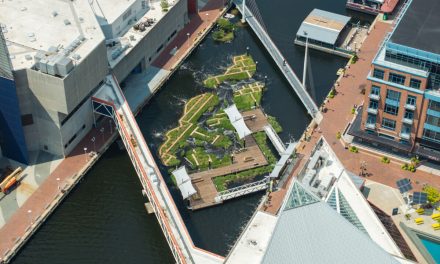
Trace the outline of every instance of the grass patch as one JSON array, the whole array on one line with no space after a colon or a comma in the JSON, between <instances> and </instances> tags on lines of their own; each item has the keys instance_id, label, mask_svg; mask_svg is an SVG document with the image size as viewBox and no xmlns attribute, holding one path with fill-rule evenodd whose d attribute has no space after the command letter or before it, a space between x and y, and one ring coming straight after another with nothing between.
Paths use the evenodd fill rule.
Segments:
<instances>
[{"instance_id":1,"label":"grass patch","mask_svg":"<svg viewBox=\"0 0 440 264\"><path fill-rule=\"evenodd\" d=\"M223 82L229 80L234 81L238 81L248 79L254 75L256 70L256 65L254 61L251 56L245 55L241 55L233 57L233 65L227 68L227 69L223 74L215 76L211 76L204 80L204 85L209 88L215 88Z\"/></svg>"},{"instance_id":2,"label":"grass patch","mask_svg":"<svg viewBox=\"0 0 440 264\"><path fill-rule=\"evenodd\" d=\"M274 155L272 151L269 147L267 141L267 137L265 133L266 132L261 131L259 132L258 132L253 135L260 149L263 153L270 165L271 164L276 164L277 160L276 156Z\"/></svg>"},{"instance_id":3,"label":"grass patch","mask_svg":"<svg viewBox=\"0 0 440 264\"><path fill-rule=\"evenodd\" d=\"M213 181L216 188L219 192L223 191L227 189L227 185L232 182L247 180L251 179L257 176L270 173L273 169L273 165L267 165L265 166L264 166L248 170L232 174L230 174L213 178Z\"/></svg>"},{"instance_id":4,"label":"grass patch","mask_svg":"<svg viewBox=\"0 0 440 264\"><path fill-rule=\"evenodd\" d=\"M231 158L227 155L222 156L224 157L218 158L217 156L210 154L206 154L205 149L200 147L198 147L194 149L190 151L189 151L185 154L185 158L186 158L194 165L193 169L199 169L204 170L209 168L209 160L211 160L211 167L214 168L222 167L231 164Z\"/></svg>"},{"instance_id":5,"label":"grass patch","mask_svg":"<svg viewBox=\"0 0 440 264\"><path fill-rule=\"evenodd\" d=\"M247 85L245 85L240 89L234 92L234 95L233 100L236 105L238 110L243 111L251 110L255 107L260 106L262 97L263 90L264 86L261 83L258 82Z\"/></svg>"},{"instance_id":6,"label":"grass patch","mask_svg":"<svg viewBox=\"0 0 440 264\"><path fill-rule=\"evenodd\" d=\"M276 133L281 133L283 130L281 126L278 122L276 118L272 116L267 116L268 120L268 122L274 129Z\"/></svg>"}]
</instances>

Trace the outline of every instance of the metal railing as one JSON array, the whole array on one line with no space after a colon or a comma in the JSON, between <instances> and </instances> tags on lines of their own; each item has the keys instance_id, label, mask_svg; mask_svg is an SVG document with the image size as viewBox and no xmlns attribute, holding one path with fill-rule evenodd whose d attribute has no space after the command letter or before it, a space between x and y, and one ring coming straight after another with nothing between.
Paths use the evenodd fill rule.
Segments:
<instances>
[{"instance_id":1,"label":"metal railing","mask_svg":"<svg viewBox=\"0 0 440 264\"><path fill-rule=\"evenodd\" d=\"M218 193L218 194L215 199L217 201L223 201L231 199L248 194L266 189L269 184L267 175L264 179L254 182L229 189Z\"/></svg>"},{"instance_id":2,"label":"metal railing","mask_svg":"<svg viewBox=\"0 0 440 264\"><path fill-rule=\"evenodd\" d=\"M306 108L309 114L314 118L316 117L319 111L318 107L305 89L293 70L282 55L282 54L277 47L268 34L260 24L256 18L246 14L252 14L251 10L245 5L245 18L260 40L266 48L269 53L274 60L277 65L285 76L287 80L294 90L299 98ZM243 12L243 6L241 0L233 0L239 11Z\"/></svg>"}]
</instances>

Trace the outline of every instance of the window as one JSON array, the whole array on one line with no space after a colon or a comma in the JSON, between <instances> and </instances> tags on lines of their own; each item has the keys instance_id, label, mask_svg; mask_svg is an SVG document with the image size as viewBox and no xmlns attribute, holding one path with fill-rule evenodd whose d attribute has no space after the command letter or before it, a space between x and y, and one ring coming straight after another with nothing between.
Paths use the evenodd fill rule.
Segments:
<instances>
[{"instance_id":1,"label":"window","mask_svg":"<svg viewBox=\"0 0 440 264\"><path fill-rule=\"evenodd\" d=\"M384 118L383 117L382 123L382 127L389 130L393 130L394 132L396 125L396 121L390 119Z\"/></svg>"},{"instance_id":2,"label":"window","mask_svg":"<svg viewBox=\"0 0 440 264\"><path fill-rule=\"evenodd\" d=\"M414 96L408 95L406 104L411 105L416 105L416 99L418 99Z\"/></svg>"},{"instance_id":3,"label":"window","mask_svg":"<svg viewBox=\"0 0 440 264\"><path fill-rule=\"evenodd\" d=\"M430 140L437 141L439 141L440 143L440 133L430 130L425 128L423 131L423 138Z\"/></svg>"},{"instance_id":4,"label":"window","mask_svg":"<svg viewBox=\"0 0 440 264\"><path fill-rule=\"evenodd\" d=\"M411 111L406 110L404 114L404 118L409 119L411 119L412 120L414 116L414 113Z\"/></svg>"},{"instance_id":5,"label":"window","mask_svg":"<svg viewBox=\"0 0 440 264\"><path fill-rule=\"evenodd\" d=\"M380 79L384 79L384 72L383 70L375 69L373 71L373 77Z\"/></svg>"},{"instance_id":6,"label":"window","mask_svg":"<svg viewBox=\"0 0 440 264\"><path fill-rule=\"evenodd\" d=\"M368 114L367 119L367 124L375 124L376 122L376 115Z\"/></svg>"},{"instance_id":7,"label":"window","mask_svg":"<svg viewBox=\"0 0 440 264\"><path fill-rule=\"evenodd\" d=\"M34 123L32 114L24 114L26 115L22 115L21 118L22 126L26 126L31 125Z\"/></svg>"},{"instance_id":8,"label":"window","mask_svg":"<svg viewBox=\"0 0 440 264\"><path fill-rule=\"evenodd\" d=\"M430 100L429 103L428 108L432 110L440 112L440 102L438 102Z\"/></svg>"},{"instance_id":9,"label":"window","mask_svg":"<svg viewBox=\"0 0 440 264\"><path fill-rule=\"evenodd\" d=\"M430 115L427 115L425 123L435 126L440 127L440 118Z\"/></svg>"},{"instance_id":10,"label":"window","mask_svg":"<svg viewBox=\"0 0 440 264\"><path fill-rule=\"evenodd\" d=\"M404 85L405 81L405 76L394 73L389 73L389 78L387 79L391 82L398 84Z\"/></svg>"},{"instance_id":11,"label":"window","mask_svg":"<svg viewBox=\"0 0 440 264\"><path fill-rule=\"evenodd\" d=\"M371 89L371 94L376 95L380 95L380 88L379 86L375 86L373 85Z\"/></svg>"},{"instance_id":12,"label":"window","mask_svg":"<svg viewBox=\"0 0 440 264\"><path fill-rule=\"evenodd\" d=\"M410 80L410 84L409 85L411 88L420 89L421 83L421 81L420 80L411 78Z\"/></svg>"},{"instance_id":13,"label":"window","mask_svg":"<svg viewBox=\"0 0 440 264\"><path fill-rule=\"evenodd\" d=\"M369 107L369 108L374 109L378 109L378 102L376 101L370 100Z\"/></svg>"},{"instance_id":14,"label":"window","mask_svg":"<svg viewBox=\"0 0 440 264\"><path fill-rule=\"evenodd\" d=\"M389 104L385 104L384 111L385 112L393 115L397 115L398 113L399 108L398 106L394 106Z\"/></svg>"},{"instance_id":15,"label":"window","mask_svg":"<svg viewBox=\"0 0 440 264\"><path fill-rule=\"evenodd\" d=\"M402 93L392 90L388 89L387 92L386 98L392 100L399 102L400 102L400 94Z\"/></svg>"},{"instance_id":16,"label":"window","mask_svg":"<svg viewBox=\"0 0 440 264\"><path fill-rule=\"evenodd\" d=\"M411 132L411 126L406 124L403 124L402 126L401 133L404 134L410 134Z\"/></svg>"},{"instance_id":17,"label":"window","mask_svg":"<svg viewBox=\"0 0 440 264\"><path fill-rule=\"evenodd\" d=\"M379 132L378 136L384 138L392 140L394 140L394 136L393 138L392 136L380 133Z\"/></svg>"}]
</instances>

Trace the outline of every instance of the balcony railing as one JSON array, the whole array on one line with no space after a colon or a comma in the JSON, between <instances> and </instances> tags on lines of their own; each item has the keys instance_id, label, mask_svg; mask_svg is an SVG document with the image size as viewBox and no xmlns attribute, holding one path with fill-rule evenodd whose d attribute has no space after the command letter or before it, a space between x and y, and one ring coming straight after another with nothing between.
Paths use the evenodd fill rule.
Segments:
<instances>
[{"instance_id":1,"label":"balcony railing","mask_svg":"<svg viewBox=\"0 0 440 264\"><path fill-rule=\"evenodd\" d=\"M380 99L380 95L373 94L369 94L369 97L370 99L378 101Z\"/></svg>"},{"instance_id":2,"label":"balcony railing","mask_svg":"<svg viewBox=\"0 0 440 264\"><path fill-rule=\"evenodd\" d=\"M411 125L413 124L413 119L407 118L403 118L402 121L403 123Z\"/></svg>"},{"instance_id":3,"label":"balcony railing","mask_svg":"<svg viewBox=\"0 0 440 264\"><path fill-rule=\"evenodd\" d=\"M375 129L376 128L376 124L374 123L366 123L365 127L368 129Z\"/></svg>"},{"instance_id":4,"label":"balcony railing","mask_svg":"<svg viewBox=\"0 0 440 264\"><path fill-rule=\"evenodd\" d=\"M376 108L370 108L370 106L367 110L368 113L372 114L377 115L378 111L378 109Z\"/></svg>"},{"instance_id":5,"label":"balcony railing","mask_svg":"<svg viewBox=\"0 0 440 264\"><path fill-rule=\"evenodd\" d=\"M410 134L406 132L401 132L400 135L401 138L408 140L410 139Z\"/></svg>"},{"instance_id":6,"label":"balcony railing","mask_svg":"<svg viewBox=\"0 0 440 264\"><path fill-rule=\"evenodd\" d=\"M405 104L405 109L414 111L416 109L416 105L409 104Z\"/></svg>"}]
</instances>

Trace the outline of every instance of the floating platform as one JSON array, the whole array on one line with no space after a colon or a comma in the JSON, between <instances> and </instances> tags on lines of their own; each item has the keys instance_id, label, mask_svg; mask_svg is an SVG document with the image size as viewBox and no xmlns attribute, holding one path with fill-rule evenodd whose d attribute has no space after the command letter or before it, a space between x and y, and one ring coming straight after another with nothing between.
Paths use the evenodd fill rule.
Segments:
<instances>
[{"instance_id":1,"label":"floating platform","mask_svg":"<svg viewBox=\"0 0 440 264\"><path fill-rule=\"evenodd\" d=\"M305 46L307 42L309 47L318 50L337 55L345 58L349 58L357 52L368 34L369 28L355 24L350 23L351 18L349 17L317 9L314 9L302 23L296 35L294 43L298 45Z\"/></svg>"}]
</instances>

